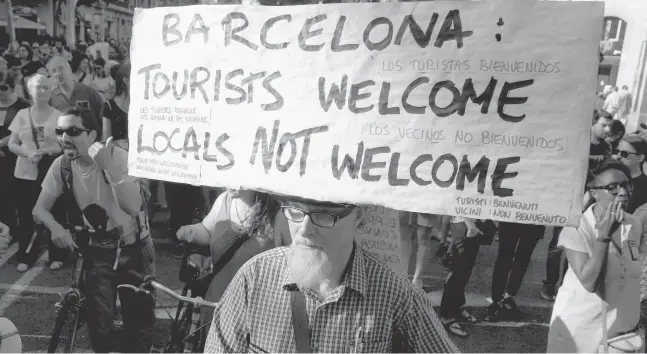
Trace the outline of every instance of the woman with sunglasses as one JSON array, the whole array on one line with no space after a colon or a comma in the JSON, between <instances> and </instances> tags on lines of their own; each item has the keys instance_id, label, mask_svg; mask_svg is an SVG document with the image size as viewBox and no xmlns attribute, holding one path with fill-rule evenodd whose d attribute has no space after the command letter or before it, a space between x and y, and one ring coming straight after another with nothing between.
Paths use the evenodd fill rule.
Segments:
<instances>
[{"instance_id":1,"label":"woman with sunglasses","mask_svg":"<svg viewBox=\"0 0 647 354\"><path fill-rule=\"evenodd\" d=\"M559 241L559 246L564 248L569 265L567 273L555 299L548 336L547 352L551 353L598 352L603 340L603 325L607 324L609 340L623 334L628 334L628 343L638 343L638 338L634 336L639 320L640 301L639 296L641 269L639 251L642 229L640 222L637 218L626 212L632 194L631 171L623 164L614 160L606 160L592 170L587 179L587 187L595 201L593 205L585 211L577 228L569 227L563 229Z\"/></svg>"},{"instance_id":2,"label":"woman with sunglasses","mask_svg":"<svg viewBox=\"0 0 647 354\"><path fill-rule=\"evenodd\" d=\"M278 204L269 194L246 190L235 191L229 190L217 197L211 210L207 216L201 223L181 227L177 232L177 237L181 241L198 246L209 246L212 265L218 265L219 269L213 268L214 277L210 284L205 297L207 301L218 302L234 275L243 264L256 255L275 247L291 244L287 222L282 213L278 213ZM210 323L213 309L205 309L202 313L202 323ZM224 255L232 252L234 256L229 259ZM208 325L204 333L208 333Z\"/></svg>"},{"instance_id":3,"label":"woman with sunglasses","mask_svg":"<svg viewBox=\"0 0 647 354\"><path fill-rule=\"evenodd\" d=\"M633 214L641 206L647 203L647 176L643 175L642 166L647 154L647 142L636 134L628 134L619 141L617 147L613 152L613 156L619 161L623 163L629 170L631 174L633 189L632 196L626 209L628 213Z\"/></svg>"},{"instance_id":4,"label":"woman with sunglasses","mask_svg":"<svg viewBox=\"0 0 647 354\"><path fill-rule=\"evenodd\" d=\"M18 112L30 106L27 101L18 97L14 94L15 82L13 77L4 72L0 72L0 196L2 196L0 204L0 222L6 224L10 229L14 230L17 225L17 202L20 196L16 193L14 181L14 173L16 162L16 155L10 151L8 147L11 133L9 129Z\"/></svg>"},{"instance_id":5,"label":"woman with sunglasses","mask_svg":"<svg viewBox=\"0 0 647 354\"><path fill-rule=\"evenodd\" d=\"M34 53L31 47L28 43L23 43L19 46L17 54L18 59L20 59L22 66L24 66L29 63L33 61Z\"/></svg>"},{"instance_id":6,"label":"woman with sunglasses","mask_svg":"<svg viewBox=\"0 0 647 354\"><path fill-rule=\"evenodd\" d=\"M35 237L32 210L40 193L42 181L55 157L60 154L62 150L55 133L56 122L61 112L52 107L49 103L51 96L51 81L46 77L40 74L34 74L27 81L28 92L32 101L32 106L18 112L10 127L11 134L9 142L9 149L18 156L14 170L15 184L15 192L22 197L18 199L18 216L19 222L16 233L19 239L18 265L17 270L22 273L36 262L39 250L38 237ZM50 244L49 253L51 263L50 268L55 271L63 266L61 252Z\"/></svg>"}]
</instances>

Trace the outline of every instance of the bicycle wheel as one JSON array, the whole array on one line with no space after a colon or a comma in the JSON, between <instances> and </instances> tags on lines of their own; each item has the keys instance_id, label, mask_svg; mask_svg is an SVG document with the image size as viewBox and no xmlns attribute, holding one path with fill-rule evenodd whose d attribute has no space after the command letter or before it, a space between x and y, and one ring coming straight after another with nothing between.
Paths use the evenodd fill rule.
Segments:
<instances>
[{"instance_id":1,"label":"bicycle wheel","mask_svg":"<svg viewBox=\"0 0 647 354\"><path fill-rule=\"evenodd\" d=\"M48 348L48 353L55 353L59 352L64 353L72 353L74 349L79 321L79 314L75 306L65 303L58 314Z\"/></svg>"},{"instance_id":2,"label":"bicycle wheel","mask_svg":"<svg viewBox=\"0 0 647 354\"><path fill-rule=\"evenodd\" d=\"M187 304L185 308L179 310L182 312L180 313L173 322L171 328L170 340L166 347L165 353L181 353L192 352L191 344L187 337L191 334L191 329L193 318L193 304ZM182 306L181 302L178 306Z\"/></svg>"}]
</instances>

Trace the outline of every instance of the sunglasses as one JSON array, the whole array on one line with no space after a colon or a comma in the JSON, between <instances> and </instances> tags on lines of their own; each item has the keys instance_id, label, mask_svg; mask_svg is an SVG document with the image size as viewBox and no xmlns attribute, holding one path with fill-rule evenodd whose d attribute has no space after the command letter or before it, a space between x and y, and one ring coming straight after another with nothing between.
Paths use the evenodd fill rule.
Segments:
<instances>
[{"instance_id":1,"label":"sunglasses","mask_svg":"<svg viewBox=\"0 0 647 354\"><path fill-rule=\"evenodd\" d=\"M627 192L631 192L633 189L632 185L630 181L625 181L618 183L614 183L602 186L592 187L590 187L590 189L595 190L605 190L609 192L611 194L615 196L619 193L621 188L622 188Z\"/></svg>"},{"instance_id":2,"label":"sunglasses","mask_svg":"<svg viewBox=\"0 0 647 354\"><path fill-rule=\"evenodd\" d=\"M0 84L0 91L9 91L10 87L8 85L4 84Z\"/></svg>"},{"instance_id":3,"label":"sunglasses","mask_svg":"<svg viewBox=\"0 0 647 354\"><path fill-rule=\"evenodd\" d=\"M616 150L614 150L613 153L615 155L619 155L624 158L628 158L631 155L639 155L638 153L634 153L626 151Z\"/></svg>"},{"instance_id":4,"label":"sunglasses","mask_svg":"<svg viewBox=\"0 0 647 354\"><path fill-rule=\"evenodd\" d=\"M67 135L72 137L76 137L80 135L84 132L91 132L91 130L81 128L73 126L67 129L55 128L55 132L57 136L62 136L66 133Z\"/></svg>"}]
</instances>

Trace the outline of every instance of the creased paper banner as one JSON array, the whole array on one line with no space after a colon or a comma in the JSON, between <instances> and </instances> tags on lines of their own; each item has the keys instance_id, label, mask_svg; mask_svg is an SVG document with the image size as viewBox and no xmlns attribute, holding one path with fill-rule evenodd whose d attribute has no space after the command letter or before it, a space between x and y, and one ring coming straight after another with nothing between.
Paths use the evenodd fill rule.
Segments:
<instances>
[{"instance_id":1,"label":"creased paper banner","mask_svg":"<svg viewBox=\"0 0 647 354\"><path fill-rule=\"evenodd\" d=\"M300 6L188 6L136 10L132 43L131 103L129 114L129 173L134 176L203 185L248 188L327 201L379 205L398 210L474 217L533 224L576 225L580 217L597 76L599 32L604 4L597 2L521 2L504 6L499 2L425 2L332 4Z\"/></svg>"}]
</instances>

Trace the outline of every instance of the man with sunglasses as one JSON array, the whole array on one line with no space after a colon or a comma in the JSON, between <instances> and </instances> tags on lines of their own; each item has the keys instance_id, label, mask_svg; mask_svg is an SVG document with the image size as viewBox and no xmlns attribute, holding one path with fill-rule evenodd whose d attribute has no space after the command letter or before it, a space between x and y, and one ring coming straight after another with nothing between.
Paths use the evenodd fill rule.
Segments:
<instances>
[{"instance_id":1,"label":"man with sunglasses","mask_svg":"<svg viewBox=\"0 0 647 354\"><path fill-rule=\"evenodd\" d=\"M452 343L434 311L432 302L422 290L417 288L404 276L397 274L374 256L364 251L354 240L360 209L353 206L290 197L282 200L281 211L286 216L292 241L291 246L273 249L251 259L235 275L216 308L205 348L205 352L383 352L458 352L457 347Z\"/></svg>"},{"instance_id":2,"label":"man with sunglasses","mask_svg":"<svg viewBox=\"0 0 647 354\"><path fill-rule=\"evenodd\" d=\"M112 350L110 338L116 303L117 285L129 281L125 275L127 270L133 269L144 274L154 274L154 248L148 225L141 225L142 199L138 180L127 175L127 151L114 147L110 137L105 144L98 141L101 134L100 125L90 111L73 108L63 113L57 120L56 134L63 149L63 155L55 160L42 183L42 190L33 212L35 220L42 223L50 230L52 241L57 247L73 250L78 247L70 233L53 218L50 209L59 196L66 198L69 222L76 226L86 226L98 231L90 237L89 249L85 256L91 261L86 264L86 274L84 294L88 297L88 311L86 315L94 352L107 352ZM129 291L119 291L119 297L121 301L124 326L121 352L148 352L150 344L150 333L154 320L153 302L149 296Z\"/></svg>"}]
</instances>

